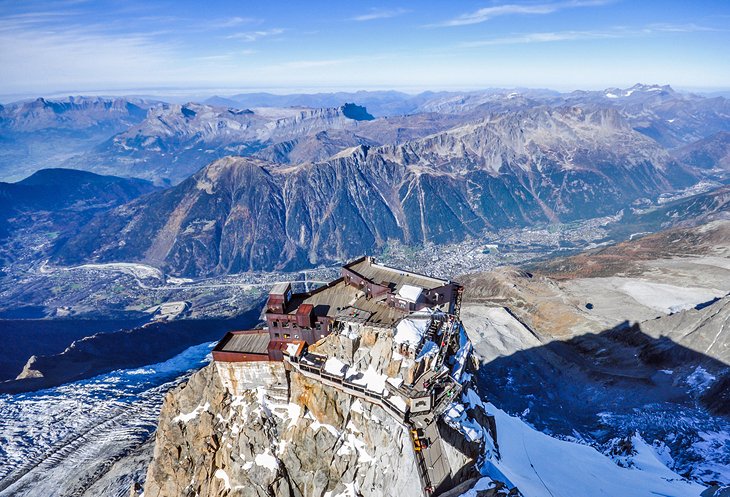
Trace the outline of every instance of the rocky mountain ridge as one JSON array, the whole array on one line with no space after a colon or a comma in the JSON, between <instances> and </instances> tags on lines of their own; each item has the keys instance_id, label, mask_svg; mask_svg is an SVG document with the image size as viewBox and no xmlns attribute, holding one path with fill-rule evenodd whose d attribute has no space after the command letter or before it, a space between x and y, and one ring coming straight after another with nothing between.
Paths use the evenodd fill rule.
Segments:
<instances>
[{"instance_id":1,"label":"rocky mountain ridge","mask_svg":"<svg viewBox=\"0 0 730 497\"><path fill-rule=\"evenodd\" d=\"M485 229L612 214L635 200L693 182L693 173L678 165L660 146L631 129L615 111L586 112L573 107L561 109L538 109L525 113L495 116L402 144L377 147L360 146L345 150L323 162L284 166L249 158L221 158L177 186L102 215L60 248L58 257L67 263L83 260L141 260L186 275L244 271L254 269L291 268L352 257L384 246L390 239L412 244L452 242L480 234Z\"/></svg>"},{"instance_id":2,"label":"rocky mountain ridge","mask_svg":"<svg viewBox=\"0 0 730 497\"><path fill-rule=\"evenodd\" d=\"M151 108L144 120L97 147L92 155L75 158L71 163L80 165L84 162L105 163L103 171L153 179L166 178L176 183L189 176L214 159L228 155L253 155L259 151L271 158L289 162L288 155L301 139L315 141L312 145L299 147L300 153L302 149L316 149L319 144L326 140L320 133L333 133L348 146L366 142L355 134L358 122L373 119L364 108L351 104L335 108L271 108L235 109L192 103L182 104L165 104ZM312 150L316 158L322 155L318 150Z\"/></svg>"},{"instance_id":3,"label":"rocky mountain ridge","mask_svg":"<svg viewBox=\"0 0 730 497\"><path fill-rule=\"evenodd\" d=\"M578 90L563 94L548 91L513 89L470 92L462 94L448 94L429 99L418 111L434 111L446 114L469 114L489 112L511 112L542 105L553 107L578 106L588 109L610 108L619 111L634 129L655 140L663 146L670 149L682 146L722 130L727 131L730 124L729 113L730 101L722 97L708 97L677 91L668 85L655 85L637 84L629 88L610 88L598 91Z\"/></svg>"},{"instance_id":4,"label":"rocky mountain ridge","mask_svg":"<svg viewBox=\"0 0 730 497\"><path fill-rule=\"evenodd\" d=\"M636 431L657 449L671 455L668 464L674 471L710 485L727 481L730 454L724 442L728 427L726 403L730 370L730 278L729 253L730 221L720 220L689 228L677 228L575 255L535 264L528 268L501 268L492 272L458 277L466 286L461 316L482 361L480 386L492 402L509 412L516 413L537 428L557 436L577 438L610 454L616 440Z\"/></svg>"}]
</instances>

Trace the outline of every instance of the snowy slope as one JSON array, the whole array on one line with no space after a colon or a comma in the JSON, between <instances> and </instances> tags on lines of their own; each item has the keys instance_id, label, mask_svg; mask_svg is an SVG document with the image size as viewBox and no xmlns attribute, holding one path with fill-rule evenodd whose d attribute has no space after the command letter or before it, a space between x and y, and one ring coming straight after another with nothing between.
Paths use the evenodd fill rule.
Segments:
<instances>
[{"instance_id":1,"label":"snowy slope","mask_svg":"<svg viewBox=\"0 0 730 497\"><path fill-rule=\"evenodd\" d=\"M620 467L610 459L589 446L556 439L535 430L518 418L510 416L490 403L486 411L495 416L497 429L500 458L490 457L482 472L496 480L508 480L507 484L518 487L525 497L591 497L595 496L648 497L684 497L699 496L705 487L682 478L664 465L652 448L637 436L633 437L634 446L637 452L632 458L633 468Z\"/></svg>"}]
</instances>

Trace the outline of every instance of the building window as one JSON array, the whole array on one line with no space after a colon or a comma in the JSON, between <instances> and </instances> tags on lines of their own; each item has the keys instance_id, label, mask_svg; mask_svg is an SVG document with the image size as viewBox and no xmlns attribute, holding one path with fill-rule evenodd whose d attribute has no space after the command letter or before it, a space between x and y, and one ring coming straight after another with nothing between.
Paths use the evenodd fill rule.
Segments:
<instances>
[{"instance_id":1,"label":"building window","mask_svg":"<svg viewBox=\"0 0 730 497\"><path fill-rule=\"evenodd\" d=\"M296 333L294 336L295 339L298 339L299 337L298 333L297 335Z\"/></svg>"},{"instance_id":2,"label":"building window","mask_svg":"<svg viewBox=\"0 0 730 497\"><path fill-rule=\"evenodd\" d=\"M288 339L290 338L290 334L286 333L283 336L283 338Z\"/></svg>"},{"instance_id":3,"label":"building window","mask_svg":"<svg viewBox=\"0 0 730 497\"><path fill-rule=\"evenodd\" d=\"M278 333L274 333L274 337L277 338L281 337L280 336L280 334Z\"/></svg>"}]
</instances>

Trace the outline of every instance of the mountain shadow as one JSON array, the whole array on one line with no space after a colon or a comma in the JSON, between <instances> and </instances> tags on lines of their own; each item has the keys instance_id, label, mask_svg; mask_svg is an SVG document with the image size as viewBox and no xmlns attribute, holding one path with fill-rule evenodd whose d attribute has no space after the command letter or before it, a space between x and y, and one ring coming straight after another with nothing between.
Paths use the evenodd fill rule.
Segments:
<instances>
[{"instance_id":1,"label":"mountain shadow","mask_svg":"<svg viewBox=\"0 0 730 497\"><path fill-rule=\"evenodd\" d=\"M56 168L40 170L20 181L13 183L0 182L0 240L4 239L16 229L31 228L38 232L44 227L50 232L68 230L77 231L81 225L98 213L125 203L158 189L149 182L141 179L104 176L80 170Z\"/></svg>"},{"instance_id":2,"label":"mountain shadow","mask_svg":"<svg viewBox=\"0 0 730 497\"><path fill-rule=\"evenodd\" d=\"M595 446L606 453L616 453L616 448L637 432L661 454L669 447L668 465L679 474L710 484L727 483L720 480L730 466L730 448L723 441L730 431L730 365L664 338L656 339L643 332L639 323L625 323L597 334L587 334L564 341L557 341L497 358L480 365L478 383L480 395L506 411L518 415L536 428L559 438L577 439ZM474 346L479 351L478 340Z\"/></svg>"},{"instance_id":3,"label":"mountain shadow","mask_svg":"<svg viewBox=\"0 0 730 497\"><path fill-rule=\"evenodd\" d=\"M86 379L118 369L136 368L165 361L182 352L189 347L203 343L218 340L225 332L235 329L249 329L258 322L259 311L257 307L230 319L221 319L181 320L169 322L154 322L140 327L112 332L100 333L75 341L63 353L44 356L31 356L18 379L0 382L0 394L7 393L11 394L38 390L56 386L73 381Z\"/></svg>"}]
</instances>

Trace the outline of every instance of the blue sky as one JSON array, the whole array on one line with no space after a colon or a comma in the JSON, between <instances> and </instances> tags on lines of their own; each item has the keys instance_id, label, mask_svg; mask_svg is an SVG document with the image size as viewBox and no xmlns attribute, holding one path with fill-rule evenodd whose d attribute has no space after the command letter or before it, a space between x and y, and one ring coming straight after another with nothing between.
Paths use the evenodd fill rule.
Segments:
<instances>
[{"instance_id":1,"label":"blue sky","mask_svg":"<svg viewBox=\"0 0 730 497\"><path fill-rule=\"evenodd\" d=\"M279 91L394 88L408 91L494 87L547 87L561 90L629 86L637 82L671 84L680 88L730 88L730 1L643 1L639 0L449 1L352 2L336 1L201 1L0 0L0 94L19 94L172 88L208 88L213 90L260 89Z\"/></svg>"}]
</instances>

